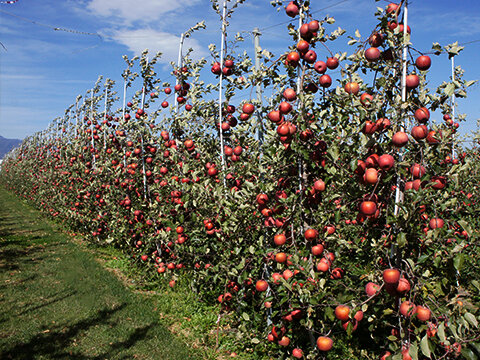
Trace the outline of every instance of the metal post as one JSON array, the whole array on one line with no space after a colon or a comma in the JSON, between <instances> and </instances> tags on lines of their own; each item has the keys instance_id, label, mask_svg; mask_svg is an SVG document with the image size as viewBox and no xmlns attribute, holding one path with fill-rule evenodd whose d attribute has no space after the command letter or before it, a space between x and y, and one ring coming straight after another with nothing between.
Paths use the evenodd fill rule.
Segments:
<instances>
[{"instance_id":1,"label":"metal post","mask_svg":"<svg viewBox=\"0 0 480 360\"><path fill-rule=\"evenodd\" d=\"M451 100L452 115L451 119L452 117L453 124L455 124L455 102L456 98L455 96L455 92L453 92ZM454 56L452 56L451 59L452 80L453 81L455 81L455 73ZM455 151L454 136L452 133L452 159L456 158L455 157Z\"/></svg>"},{"instance_id":2,"label":"metal post","mask_svg":"<svg viewBox=\"0 0 480 360\"><path fill-rule=\"evenodd\" d=\"M105 96L104 109L104 123L102 127L103 133L104 145L104 149L106 149L106 132L107 124L106 126L107 118L107 107L108 89L108 78L105 83L105 91L104 98Z\"/></svg>"},{"instance_id":3,"label":"metal post","mask_svg":"<svg viewBox=\"0 0 480 360\"><path fill-rule=\"evenodd\" d=\"M407 5L408 1L406 1L404 8L404 16L403 43L402 70L402 104L404 104L406 100L406 87L407 65L407 53L408 49L407 40L408 31L407 33L408 19L408 9ZM404 195L400 185L400 178L397 178L397 183L395 196L395 200L394 215L397 216L399 212L399 204L403 202ZM403 159L403 154L401 151L399 154L399 161L401 162ZM402 121L401 132L405 130L404 124Z\"/></svg>"},{"instance_id":4,"label":"metal post","mask_svg":"<svg viewBox=\"0 0 480 360\"><path fill-rule=\"evenodd\" d=\"M262 93L261 82L257 81L256 87L257 101L258 102L257 109L257 129L256 133L257 137L257 141L259 141L260 147L263 143L263 129L261 109L262 105ZM259 38L261 34L258 28L253 29L255 56L255 68L257 75L257 77L261 70L260 65L260 51Z\"/></svg>"},{"instance_id":5,"label":"metal post","mask_svg":"<svg viewBox=\"0 0 480 360\"><path fill-rule=\"evenodd\" d=\"M177 68L179 72L176 77L176 85L179 85L179 74L181 74L181 69L183 66L183 47L185 36L184 32L183 34L182 32L180 39L180 40L177 63ZM178 112L179 108L179 106L177 98L179 96L174 96L174 102L175 116Z\"/></svg>"},{"instance_id":6,"label":"metal post","mask_svg":"<svg viewBox=\"0 0 480 360\"><path fill-rule=\"evenodd\" d=\"M143 179L144 191L144 198L147 199L147 186L146 182L145 165L145 157L144 153L145 151L144 147L143 134L145 127L145 123L142 116L142 123L141 142L141 146L142 154L141 152L142 160ZM141 108L142 109L144 108L145 96L146 89L145 88L145 82L144 82L142 91ZM146 67L148 67L149 61L147 56L146 61Z\"/></svg>"},{"instance_id":7,"label":"metal post","mask_svg":"<svg viewBox=\"0 0 480 360\"><path fill-rule=\"evenodd\" d=\"M93 158L92 159L92 164L94 170L95 168L95 160L96 162L95 155L95 149L94 132L94 127L93 123L94 123L93 103L93 98L94 90L92 87L91 92L91 98L90 111L90 115L91 127L90 125L91 131L91 136L92 154Z\"/></svg>"},{"instance_id":8,"label":"metal post","mask_svg":"<svg viewBox=\"0 0 480 360\"><path fill-rule=\"evenodd\" d=\"M223 136L222 123L223 119L222 112L222 95L223 87L222 89L223 75L223 68L219 78L219 124L220 144L220 148L222 171L224 187L226 188L225 171L224 141ZM223 67L224 60L225 44L226 22L226 17L227 1L229 0L224 0L223 3L222 26L221 40L220 63Z\"/></svg>"}]
</instances>

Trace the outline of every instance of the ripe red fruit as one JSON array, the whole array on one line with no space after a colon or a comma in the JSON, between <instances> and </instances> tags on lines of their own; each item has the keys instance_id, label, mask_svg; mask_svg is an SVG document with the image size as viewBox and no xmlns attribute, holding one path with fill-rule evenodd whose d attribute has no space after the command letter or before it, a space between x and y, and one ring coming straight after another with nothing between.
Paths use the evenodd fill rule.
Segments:
<instances>
[{"instance_id":1,"label":"ripe red fruit","mask_svg":"<svg viewBox=\"0 0 480 360\"><path fill-rule=\"evenodd\" d=\"M321 336L317 339L316 344L317 342L317 348L321 351L330 351L333 346L333 341L331 338L323 336Z\"/></svg>"},{"instance_id":2,"label":"ripe red fruit","mask_svg":"<svg viewBox=\"0 0 480 360\"><path fill-rule=\"evenodd\" d=\"M368 168L365 172L363 178L366 183L371 184L376 184L378 180L378 172L376 169L372 168Z\"/></svg>"},{"instance_id":3,"label":"ripe red fruit","mask_svg":"<svg viewBox=\"0 0 480 360\"><path fill-rule=\"evenodd\" d=\"M330 76L326 74L323 74L319 79L319 83L323 88L327 88L331 86L332 82L332 80Z\"/></svg>"},{"instance_id":4,"label":"ripe red fruit","mask_svg":"<svg viewBox=\"0 0 480 360\"><path fill-rule=\"evenodd\" d=\"M257 291L262 292L266 291L268 287L268 285L267 281L263 280L258 280L256 283L255 287Z\"/></svg>"},{"instance_id":5,"label":"ripe red fruit","mask_svg":"<svg viewBox=\"0 0 480 360\"><path fill-rule=\"evenodd\" d=\"M310 64L316 63L315 62L317 58L317 55L315 51L311 49L307 51L303 57L305 61L306 62Z\"/></svg>"},{"instance_id":6,"label":"ripe red fruit","mask_svg":"<svg viewBox=\"0 0 480 360\"><path fill-rule=\"evenodd\" d=\"M318 73L323 74L326 72L327 68L327 66L325 62L321 61L317 61L314 65L314 68Z\"/></svg>"},{"instance_id":7,"label":"ripe red fruit","mask_svg":"<svg viewBox=\"0 0 480 360\"><path fill-rule=\"evenodd\" d=\"M347 83L346 83L344 88L345 90L348 94L352 94L354 95L358 94L360 88L358 83L354 82L349 82Z\"/></svg>"},{"instance_id":8,"label":"ripe red fruit","mask_svg":"<svg viewBox=\"0 0 480 360\"><path fill-rule=\"evenodd\" d=\"M376 61L380 58L381 54L380 50L379 49L375 47L370 47L372 48L368 48L365 52L364 55L368 62L374 62Z\"/></svg>"},{"instance_id":9,"label":"ripe red fruit","mask_svg":"<svg viewBox=\"0 0 480 360\"><path fill-rule=\"evenodd\" d=\"M425 175L426 169L421 165L416 163L410 168L410 172L415 179L419 179Z\"/></svg>"},{"instance_id":10,"label":"ripe red fruit","mask_svg":"<svg viewBox=\"0 0 480 360\"><path fill-rule=\"evenodd\" d=\"M297 43L296 47L297 51L302 54L305 54L308 50L310 45L307 41L303 40L301 40Z\"/></svg>"},{"instance_id":11,"label":"ripe red fruit","mask_svg":"<svg viewBox=\"0 0 480 360\"><path fill-rule=\"evenodd\" d=\"M349 318L350 309L348 306L344 305L338 305L335 310L335 317L338 319L342 321L347 321Z\"/></svg>"},{"instance_id":12,"label":"ripe red fruit","mask_svg":"<svg viewBox=\"0 0 480 360\"><path fill-rule=\"evenodd\" d=\"M321 192L325 190L325 184L323 180L319 179L320 180L315 181L314 185L314 189Z\"/></svg>"},{"instance_id":13,"label":"ripe red fruit","mask_svg":"<svg viewBox=\"0 0 480 360\"><path fill-rule=\"evenodd\" d=\"M377 206L375 202L371 201L362 201L360 205L360 212L365 215L369 216L375 214L375 213L377 210Z\"/></svg>"},{"instance_id":14,"label":"ripe red fruit","mask_svg":"<svg viewBox=\"0 0 480 360\"><path fill-rule=\"evenodd\" d=\"M294 52L290 52L287 56L287 61L290 66L297 66L299 61L300 61L300 55L298 52L292 51Z\"/></svg>"},{"instance_id":15,"label":"ripe red fruit","mask_svg":"<svg viewBox=\"0 0 480 360\"><path fill-rule=\"evenodd\" d=\"M270 111L268 115L269 120L275 123L277 123L283 120L283 115L279 112L281 111L274 110L272 111Z\"/></svg>"},{"instance_id":16,"label":"ripe red fruit","mask_svg":"<svg viewBox=\"0 0 480 360\"><path fill-rule=\"evenodd\" d=\"M279 110L281 114L288 114L292 109L292 105L290 103L286 102L281 102L279 106Z\"/></svg>"},{"instance_id":17,"label":"ripe red fruit","mask_svg":"<svg viewBox=\"0 0 480 360\"><path fill-rule=\"evenodd\" d=\"M423 55L416 59L415 64L418 69L422 71L425 71L429 69L431 65L431 59L429 56Z\"/></svg>"},{"instance_id":18,"label":"ripe red fruit","mask_svg":"<svg viewBox=\"0 0 480 360\"><path fill-rule=\"evenodd\" d=\"M393 135L392 140L393 145L397 147L401 147L405 146L408 142L408 136L405 132L399 131Z\"/></svg>"},{"instance_id":19,"label":"ripe red fruit","mask_svg":"<svg viewBox=\"0 0 480 360\"><path fill-rule=\"evenodd\" d=\"M291 88L286 88L283 93L283 97L288 101L294 101L296 98L296 94L295 90Z\"/></svg>"},{"instance_id":20,"label":"ripe red fruit","mask_svg":"<svg viewBox=\"0 0 480 360\"><path fill-rule=\"evenodd\" d=\"M391 169L394 165L394 159L392 155L388 154L384 154L380 156L377 161L378 165L382 170L387 171Z\"/></svg>"},{"instance_id":21,"label":"ripe red fruit","mask_svg":"<svg viewBox=\"0 0 480 360\"><path fill-rule=\"evenodd\" d=\"M396 288L397 293L401 295L403 295L409 291L410 291L411 287L410 282L406 279L402 277L400 279Z\"/></svg>"},{"instance_id":22,"label":"ripe red fruit","mask_svg":"<svg viewBox=\"0 0 480 360\"><path fill-rule=\"evenodd\" d=\"M411 131L411 134L414 139L418 141L426 138L428 134L428 130L426 126L424 125L420 125L418 126L414 126Z\"/></svg>"},{"instance_id":23,"label":"ripe red fruit","mask_svg":"<svg viewBox=\"0 0 480 360\"><path fill-rule=\"evenodd\" d=\"M444 220L439 218L432 218L429 222L429 226L433 231L433 229L442 228L444 225Z\"/></svg>"},{"instance_id":24,"label":"ripe red fruit","mask_svg":"<svg viewBox=\"0 0 480 360\"><path fill-rule=\"evenodd\" d=\"M220 75L220 74L222 70L221 66L219 62L215 62L212 66L211 68L211 72L216 75Z\"/></svg>"},{"instance_id":25,"label":"ripe red fruit","mask_svg":"<svg viewBox=\"0 0 480 360\"><path fill-rule=\"evenodd\" d=\"M265 194L258 194L256 198L257 203L262 206L266 205L269 199L267 195Z\"/></svg>"},{"instance_id":26,"label":"ripe red fruit","mask_svg":"<svg viewBox=\"0 0 480 360\"><path fill-rule=\"evenodd\" d=\"M377 48L382 45L383 41L383 35L379 33L374 33L370 36L369 40L369 44L373 47Z\"/></svg>"},{"instance_id":27,"label":"ripe red fruit","mask_svg":"<svg viewBox=\"0 0 480 360\"><path fill-rule=\"evenodd\" d=\"M430 116L429 110L425 107L422 107L416 110L414 115L415 119L421 123L425 123L429 120Z\"/></svg>"},{"instance_id":28,"label":"ripe red fruit","mask_svg":"<svg viewBox=\"0 0 480 360\"><path fill-rule=\"evenodd\" d=\"M383 275L384 282L388 284L397 284L400 278L400 271L397 269L390 268L392 269L388 269L384 270Z\"/></svg>"},{"instance_id":29,"label":"ripe red fruit","mask_svg":"<svg viewBox=\"0 0 480 360\"><path fill-rule=\"evenodd\" d=\"M250 115L254 112L255 108L253 104L249 103L245 103L242 108L243 113L249 114Z\"/></svg>"},{"instance_id":30,"label":"ripe red fruit","mask_svg":"<svg viewBox=\"0 0 480 360\"><path fill-rule=\"evenodd\" d=\"M290 340L287 336L283 336L278 342L279 345L282 346L286 347L287 346L290 344Z\"/></svg>"},{"instance_id":31,"label":"ripe red fruit","mask_svg":"<svg viewBox=\"0 0 480 360\"><path fill-rule=\"evenodd\" d=\"M431 315L431 311L427 308L419 305L419 306L416 307L415 312L416 315L418 320L423 321L427 321L430 319Z\"/></svg>"},{"instance_id":32,"label":"ripe red fruit","mask_svg":"<svg viewBox=\"0 0 480 360\"><path fill-rule=\"evenodd\" d=\"M284 244L285 244L286 240L286 236L283 234L278 234L274 236L274 241L275 245L280 246Z\"/></svg>"},{"instance_id":33,"label":"ripe red fruit","mask_svg":"<svg viewBox=\"0 0 480 360\"><path fill-rule=\"evenodd\" d=\"M400 308L399 310L402 315L406 317L410 317L415 311L415 306L412 302L408 301L404 301L400 306Z\"/></svg>"},{"instance_id":34,"label":"ripe red fruit","mask_svg":"<svg viewBox=\"0 0 480 360\"><path fill-rule=\"evenodd\" d=\"M371 104L373 100L373 96L372 95L367 93L363 93L360 98L360 103L361 101L362 105L367 106Z\"/></svg>"},{"instance_id":35,"label":"ripe red fruit","mask_svg":"<svg viewBox=\"0 0 480 360\"><path fill-rule=\"evenodd\" d=\"M318 244L314 246L313 246L311 250L311 251L314 256L318 256L322 254L324 250L324 249L323 245L319 244Z\"/></svg>"},{"instance_id":36,"label":"ripe red fruit","mask_svg":"<svg viewBox=\"0 0 480 360\"><path fill-rule=\"evenodd\" d=\"M299 13L299 9L297 5L294 1L292 1L287 5L286 10L286 14L291 17L296 17Z\"/></svg>"},{"instance_id":37,"label":"ripe red fruit","mask_svg":"<svg viewBox=\"0 0 480 360\"><path fill-rule=\"evenodd\" d=\"M396 12L399 6L400 5L393 3L391 3L387 5L386 11L388 14L392 14L392 13Z\"/></svg>"},{"instance_id":38,"label":"ripe red fruit","mask_svg":"<svg viewBox=\"0 0 480 360\"><path fill-rule=\"evenodd\" d=\"M320 26L319 27L319 22L317 20L313 20L308 23L308 28L310 32L314 33L318 31Z\"/></svg>"},{"instance_id":39,"label":"ripe red fruit","mask_svg":"<svg viewBox=\"0 0 480 360\"><path fill-rule=\"evenodd\" d=\"M406 86L408 90L414 89L419 86L419 83L420 81L418 76L414 74L410 74L406 76Z\"/></svg>"},{"instance_id":40,"label":"ripe red fruit","mask_svg":"<svg viewBox=\"0 0 480 360\"><path fill-rule=\"evenodd\" d=\"M172 91L171 88L168 87L164 89L165 94L171 94Z\"/></svg>"},{"instance_id":41,"label":"ripe red fruit","mask_svg":"<svg viewBox=\"0 0 480 360\"><path fill-rule=\"evenodd\" d=\"M327 60L326 64L329 69L333 70L337 68L339 64L339 60L335 57L328 57Z\"/></svg>"},{"instance_id":42,"label":"ripe red fruit","mask_svg":"<svg viewBox=\"0 0 480 360\"><path fill-rule=\"evenodd\" d=\"M234 64L233 60L229 59L228 59L224 61L224 65L225 67L230 69L233 68Z\"/></svg>"},{"instance_id":43,"label":"ripe red fruit","mask_svg":"<svg viewBox=\"0 0 480 360\"><path fill-rule=\"evenodd\" d=\"M368 282L366 285L365 289L367 296L371 297L372 296L377 293L380 289L380 287L379 285L372 282Z\"/></svg>"},{"instance_id":44,"label":"ripe red fruit","mask_svg":"<svg viewBox=\"0 0 480 360\"><path fill-rule=\"evenodd\" d=\"M301 349L297 348L296 348L292 350L292 355L294 358L301 359L303 356L303 351Z\"/></svg>"},{"instance_id":45,"label":"ripe red fruit","mask_svg":"<svg viewBox=\"0 0 480 360\"><path fill-rule=\"evenodd\" d=\"M163 101L161 104L162 108L165 108L169 106L169 103L167 101Z\"/></svg>"},{"instance_id":46,"label":"ripe red fruit","mask_svg":"<svg viewBox=\"0 0 480 360\"><path fill-rule=\"evenodd\" d=\"M316 239L318 235L318 231L314 229L307 229L304 234L306 240L308 241L312 241L316 240Z\"/></svg>"}]
</instances>

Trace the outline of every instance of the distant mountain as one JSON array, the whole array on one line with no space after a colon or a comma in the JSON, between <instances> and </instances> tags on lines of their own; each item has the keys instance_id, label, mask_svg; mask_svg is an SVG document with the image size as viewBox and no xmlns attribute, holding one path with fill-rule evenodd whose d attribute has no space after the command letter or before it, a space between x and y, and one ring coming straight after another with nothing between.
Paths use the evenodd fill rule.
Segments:
<instances>
[{"instance_id":1,"label":"distant mountain","mask_svg":"<svg viewBox=\"0 0 480 360\"><path fill-rule=\"evenodd\" d=\"M14 139L7 139L1 136L0 137L0 159L2 159L6 153L7 153L12 149L20 144L21 144L22 140Z\"/></svg>"}]
</instances>

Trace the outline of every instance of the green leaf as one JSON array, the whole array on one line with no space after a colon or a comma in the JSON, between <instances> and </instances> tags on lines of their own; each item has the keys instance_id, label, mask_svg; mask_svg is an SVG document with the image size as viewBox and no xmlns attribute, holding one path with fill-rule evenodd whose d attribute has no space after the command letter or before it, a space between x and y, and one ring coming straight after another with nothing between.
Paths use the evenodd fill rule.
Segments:
<instances>
[{"instance_id":1,"label":"green leaf","mask_svg":"<svg viewBox=\"0 0 480 360\"><path fill-rule=\"evenodd\" d=\"M397 236L397 243L399 247L400 248L404 248L407 243L406 234L404 232L400 232Z\"/></svg>"},{"instance_id":2,"label":"green leaf","mask_svg":"<svg viewBox=\"0 0 480 360\"><path fill-rule=\"evenodd\" d=\"M250 341L254 344L259 344L260 342L260 340L256 338L254 338Z\"/></svg>"},{"instance_id":3,"label":"green leaf","mask_svg":"<svg viewBox=\"0 0 480 360\"><path fill-rule=\"evenodd\" d=\"M249 315L245 312L242 313L242 317L245 321L249 321L250 319Z\"/></svg>"},{"instance_id":4,"label":"green leaf","mask_svg":"<svg viewBox=\"0 0 480 360\"><path fill-rule=\"evenodd\" d=\"M462 348L461 353L465 359L470 360L478 360L478 357L474 354L472 350L466 348Z\"/></svg>"},{"instance_id":5,"label":"green leaf","mask_svg":"<svg viewBox=\"0 0 480 360\"><path fill-rule=\"evenodd\" d=\"M423 354L425 356L429 358L431 358L431 353L429 345L428 337L426 334L422 339L420 343L420 347Z\"/></svg>"},{"instance_id":6,"label":"green leaf","mask_svg":"<svg viewBox=\"0 0 480 360\"><path fill-rule=\"evenodd\" d=\"M445 330L445 323L443 322L441 322L437 330L437 334L441 342L445 342L446 341Z\"/></svg>"},{"instance_id":7,"label":"green leaf","mask_svg":"<svg viewBox=\"0 0 480 360\"><path fill-rule=\"evenodd\" d=\"M457 271L461 271L461 270L463 267L465 260L465 256L462 254L460 253L456 255L454 259L454 266Z\"/></svg>"},{"instance_id":8,"label":"green leaf","mask_svg":"<svg viewBox=\"0 0 480 360\"><path fill-rule=\"evenodd\" d=\"M467 312L464 316L465 319L472 325L476 327L478 327L478 322L476 318L473 314Z\"/></svg>"}]
</instances>

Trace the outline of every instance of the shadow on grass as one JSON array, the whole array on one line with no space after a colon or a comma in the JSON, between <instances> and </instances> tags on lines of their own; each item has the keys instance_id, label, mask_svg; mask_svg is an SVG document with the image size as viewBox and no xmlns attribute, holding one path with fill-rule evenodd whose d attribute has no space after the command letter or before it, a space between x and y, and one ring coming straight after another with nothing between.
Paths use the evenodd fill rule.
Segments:
<instances>
[{"instance_id":1,"label":"shadow on grass","mask_svg":"<svg viewBox=\"0 0 480 360\"><path fill-rule=\"evenodd\" d=\"M76 340L81 339L82 335L89 329L102 324L112 324L111 318L116 313L122 310L127 304L122 304L113 309L102 309L92 316L72 324L64 324L58 325L53 329L48 329L35 335L26 343L18 343L0 353L0 359L35 359L44 356L53 359L112 359L116 355L128 349L146 337L151 328L158 324L152 323L140 328L132 329L126 340L108 344L109 349L101 354L90 356L86 354L77 353L72 350L70 350Z\"/></svg>"},{"instance_id":2,"label":"shadow on grass","mask_svg":"<svg viewBox=\"0 0 480 360\"><path fill-rule=\"evenodd\" d=\"M72 291L63 295L60 295L60 293L55 294L48 300L39 305L29 307L18 314L18 315L22 315L39 309L44 307L61 301L77 294L77 291Z\"/></svg>"}]
</instances>

